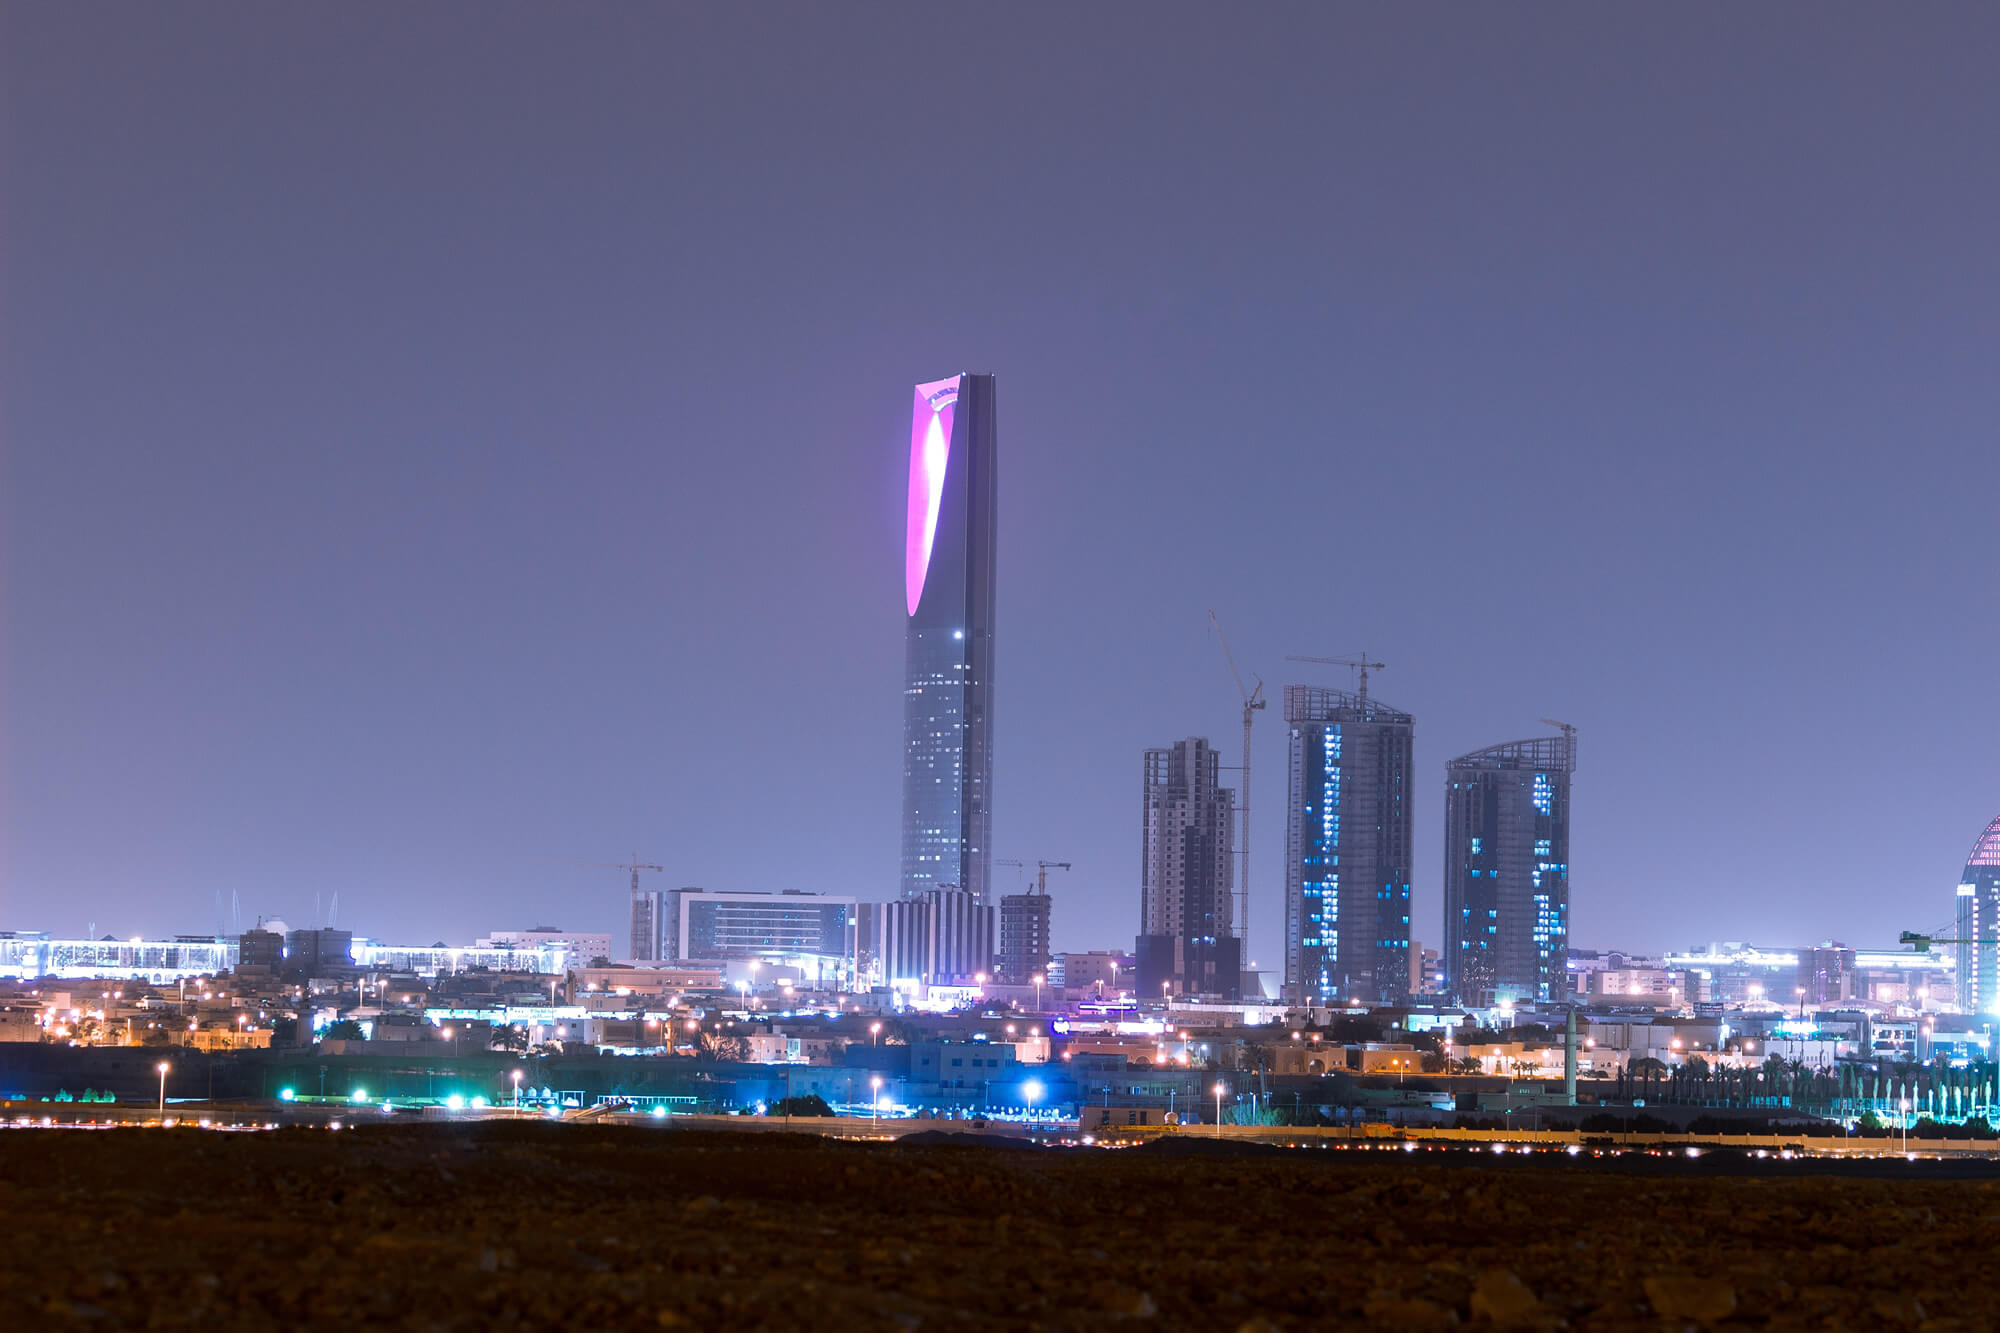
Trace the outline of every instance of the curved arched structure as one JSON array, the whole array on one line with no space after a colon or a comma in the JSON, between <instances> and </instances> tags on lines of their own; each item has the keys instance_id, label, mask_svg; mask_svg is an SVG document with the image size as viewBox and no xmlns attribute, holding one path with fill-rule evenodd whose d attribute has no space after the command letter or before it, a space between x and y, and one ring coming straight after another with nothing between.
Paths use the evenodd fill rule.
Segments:
<instances>
[{"instance_id":1,"label":"curved arched structure","mask_svg":"<svg viewBox=\"0 0 2000 1333\"><path fill-rule=\"evenodd\" d=\"M994 377L963 374L915 385L909 462L905 552L906 654L904 764L900 888L906 900L945 886L963 888L985 904L989 877L995 522L995 436Z\"/></svg>"},{"instance_id":2,"label":"curved arched structure","mask_svg":"<svg viewBox=\"0 0 2000 1333\"><path fill-rule=\"evenodd\" d=\"M1954 921L1958 964L1956 984L1958 1005L1965 1013L2000 1014L2000 888L2000 817L1994 819L1974 843L1958 885Z\"/></svg>"}]
</instances>

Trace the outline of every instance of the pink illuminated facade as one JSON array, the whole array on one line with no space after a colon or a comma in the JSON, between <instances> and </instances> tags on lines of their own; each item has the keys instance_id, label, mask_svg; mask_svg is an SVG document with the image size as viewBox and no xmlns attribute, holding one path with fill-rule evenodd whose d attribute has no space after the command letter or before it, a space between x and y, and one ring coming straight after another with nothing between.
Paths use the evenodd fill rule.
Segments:
<instances>
[{"instance_id":1,"label":"pink illuminated facade","mask_svg":"<svg viewBox=\"0 0 2000 1333\"><path fill-rule=\"evenodd\" d=\"M995 420L993 376L965 374L915 385L912 408L905 550L906 659L901 893L908 900L942 888L964 888L985 904L990 864L995 496Z\"/></svg>"},{"instance_id":2,"label":"pink illuminated facade","mask_svg":"<svg viewBox=\"0 0 2000 1333\"><path fill-rule=\"evenodd\" d=\"M906 535L906 613L915 615L921 599L935 539L942 501L955 413L962 375L915 386L909 467L908 516Z\"/></svg>"}]
</instances>

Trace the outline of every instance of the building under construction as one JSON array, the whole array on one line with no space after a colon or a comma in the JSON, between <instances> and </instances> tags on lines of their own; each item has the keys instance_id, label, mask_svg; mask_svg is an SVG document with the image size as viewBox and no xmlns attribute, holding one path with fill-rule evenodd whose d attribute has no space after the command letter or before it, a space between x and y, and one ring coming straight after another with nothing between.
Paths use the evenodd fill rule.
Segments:
<instances>
[{"instance_id":1,"label":"building under construction","mask_svg":"<svg viewBox=\"0 0 2000 1333\"><path fill-rule=\"evenodd\" d=\"M1170 993L1238 999L1241 982L1241 945L1233 921L1235 791L1219 786L1220 756L1205 738L1193 737L1168 747L1146 750L1143 793L1141 923L1136 942L1137 986L1142 997Z\"/></svg>"},{"instance_id":2,"label":"building under construction","mask_svg":"<svg viewBox=\"0 0 2000 1333\"><path fill-rule=\"evenodd\" d=\"M1283 691L1289 753L1287 814L1285 987L1287 999L1300 1004L1404 1002L1413 987L1409 973L1412 843L1410 796L1414 718L1368 697L1364 676L1360 692L1293 684Z\"/></svg>"}]
</instances>

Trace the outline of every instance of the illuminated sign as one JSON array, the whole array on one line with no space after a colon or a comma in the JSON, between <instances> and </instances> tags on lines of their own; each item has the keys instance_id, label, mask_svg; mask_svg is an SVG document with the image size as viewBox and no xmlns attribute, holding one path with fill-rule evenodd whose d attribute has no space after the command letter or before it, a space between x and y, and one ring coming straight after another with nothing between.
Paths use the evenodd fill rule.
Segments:
<instances>
[{"instance_id":1,"label":"illuminated sign","mask_svg":"<svg viewBox=\"0 0 2000 1333\"><path fill-rule=\"evenodd\" d=\"M939 518L956 403L962 376L915 385L912 424L906 536L906 605L909 614L914 615L921 600Z\"/></svg>"}]
</instances>

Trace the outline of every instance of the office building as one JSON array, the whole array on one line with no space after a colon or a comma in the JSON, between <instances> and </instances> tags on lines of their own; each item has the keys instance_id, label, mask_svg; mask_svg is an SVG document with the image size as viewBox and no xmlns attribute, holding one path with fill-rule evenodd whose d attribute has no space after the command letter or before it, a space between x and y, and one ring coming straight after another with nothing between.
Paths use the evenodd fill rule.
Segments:
<instances>
[{"instance_id":1,"label":"office building","mask_svg":"<svg viewBox=\"0 0 2000 1333\"><path fill-rule=\"evenodd\" d=\"M280 971L283 967L285 937L283 933L264 929L260 927L244 932L239 936L238 967L259 969L272 972Z\"/></svg>"},{"instance_id":2,"label":"office building","mask_svg":"<svg viewBox=\"0 0 2000 1333\"><path fill-rule=\"evenodd\" d=\"M1973 846L1956 891L1954 928L1957 954L1956 986L1959 1009L1966 1014L2000 1014L2000 927L2000 817L1991 822Z\"/></svg>"},{"instance_id":3,"label":"office building","mask_svg":"<svg viewBox=\"0 0 2000 1333\"><path fill-rule=\"evenodd\" d=\"M1800 951L1795 994L1806 1008L1841 1005L1859 999L1862 981L1857 972L1855 950L1835 941L1828 941Z\"/></svg>"},{"instance_id":4,"label":"office building","mask_svg":"<svg viewBox=\"0 0 2000 1333\"><path fill-rule=\"evenodd\" d=\"M1284 689L1288 744L1285 997L1301 1004L1403 1002L1415 980L1409 976L1412 834L1409 810L1414 718L1360 692L1296 685Z\"/></svg>"},{"instance_id":5,"label":"office building","mask_svg":"<svg viewBox=\"0 0 2000 1333\"><path fill-rule=\"evenodd\" d=\"M286 934L285 967L288 972L307 978L336 976L355 967L353 932L328 928L291 930Z\"/></svg>"},{"instance_id":6,"label":"office building","mask_svg":"<svg viewBox=\"0 0 2000 1333\"><path fill-rule=\"evenodd\" d=\"M844 972L848 964L850 929L857 907L855 900L794 891L775 893L682 888L664 894L662 938L658 961L676 963L724 963L754 959L803 967L823 976L827 971Z\"/></svg>"},{"instance_id":7,"label":"office building","mask_svg":"<svg viewBox=\"0 0 2000 1333\"><path fill-rule=\"evenodd\" d=\"M1219 786L1220 757L1204 738L1196 737L1144 752L1140 929L1136 940L1137 990L1145 998L1165 993L1237 999L1241 985L1240 944L1234 933L1232 908L1234 888L1234 790Z\"/></svg>"},{"instance_id":8,"label":"office building","mask_svg":"<svg viewBox=\"0 0 2000 1333\"><path fill-rule=\"evenodd\" d=\"M474 947L481 950L494 949L529 950L547 948L561 948L572 967L595 966L611 960L612 956L611 935L607 932L582 932L566 931L554 926L539 926L529 930L496 931L475 941Z\"/></svg>"},{"instance_id":9,"label":"office building","mask_svg":"<svg viewBox=\"0 0 2000 1333\"><path fill-rule=\"evenodd\" d=\"M1052 959L1048 975L1050 986L1075 992L1086 992L1095 998L1115 999L1123 992L1132 990L1136 983L1135 957L1129 953L1114 951L1091 951L1058 954Z\"/></svg>"},{"instance_id":10,"label":"office building","mask_svg":"<svg viewBox=\"0 0 2000 1333\"><path fill-rule=\"evenodd\" d=\"M1450 994L1463 1004L1488 1005L1505 1000L1560 1002L1568 997L1570 789L1576 754L1574 731L1498 745L1447 762L1444 883L1445 968Z\"/></svg>"},{"instance_id":11,"label":"office building","mask_svg":"<svg viewBox=\"0 0 2000 1333\"><path fill-rule=\"evenodd\" d=\"M900 895L909 901L946 887L967 891L979 905L990 900L996 480L995 386L993 376L964 374L915 387L911 440L906 535L906 657Z\"/></svg>"}]
</instances>

